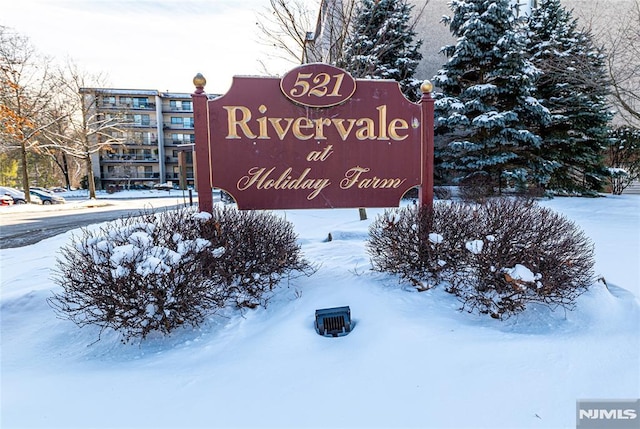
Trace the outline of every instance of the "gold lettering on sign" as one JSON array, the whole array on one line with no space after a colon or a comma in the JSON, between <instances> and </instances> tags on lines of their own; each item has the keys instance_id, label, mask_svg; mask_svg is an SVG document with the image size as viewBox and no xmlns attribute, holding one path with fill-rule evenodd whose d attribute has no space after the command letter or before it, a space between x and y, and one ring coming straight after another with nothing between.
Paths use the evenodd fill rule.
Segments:
<instances>
[{"instance_id":1,"label":"gold lettering on sign","mask_svg":"<svg viewBox=\"0 0 640 429\"><path fill-rule=\"evenodd\" d=\"M377 111L378 109L379 114L378 123L380 124L379 135L378 139L381 140L386 140L388 139L386 126L385 128L381 125L387 123L387 106L385 105L381 105L376 108Z\"/></svg>"},{"instance_id":2,"label":"gold lettering on sign","mask_svg":"<svg viewBox=\"0 0 640 429\"><path fill-rule=\"evenodd\" d=\"M375 189L391 189L389 188L398 189L407 179L393 178L379 178L376 176L370 177L372 178L361 177L362 173L367 173L371 169L363 167L357 166L350 169L345 172L345 178L340 181L340 189L348 189L355 187L362 189L374 188Z\"/></svg>"},{"instance_id":3,"label":"gold lettering on sign","mask_svg":"<svg viewBox=\"0 0 640 429\"><path fill-rule=\"evenodd\" d=\"M335 127L342 140L345 141L350 134L357 119L347 119L348 127L343 126L345 119L332 119L331 122Z\"/></svg>"},{"instance_id":4,"label":"gold lettering on sign","mask_svg":"<svg viewBox=\"0 0 640 429\"><path fill-rule=\"evenodd\" d=\"M325 161L333 152L333 145L328 145L324 150L320 151L312 151L307 155L306 160L309 161Z\"/></svg>"},{"instance_id":5,"label":"gold lettering on sign","mask_svg":"<svg viewBox=\"0 0 640 429\"><path fill-rule=\"evenodd\" d=\"M312 120L305 117L296 118L293 124L293 133L296 138L300 140L307 140L313 138L315 134L313 133L308 133L304 134L302 130L307 130L315 128Z\"/></svg>"},{"instance_id":6,"label":"gold lettering on sign","mask_svg":"<svg viewBox=\"0 0 640 429\"><path fill-rule=\"evenodd\" d=\"M344 73L340 73L332 76L326 73L319 73L315 75L311 73L298 73L295 83L289 93L291 97L297 98L310 95L318 97L341 97L340 90L344 77ZM331 84L331 92L327 94L330 87L330 83L335 79L335 83Z\"/></svg>"},{"instance_id":7,"label":"gold lettering on sign","mask_svg":"<svg viewBox=\"0 0 640 429\"><path fill-rule=\"evenodd\" d=\"M276 138L282 141L290 135L299 140L327 140L326 134L328 130L333 128L344 142L351 137L361 141L370 140L376 140L383 141L387 140L400 141L407 139L409 127L407 120L400 118L388 118L388 109L386 104L375 107L378 113L376 118L365 117L357 118L322 118L313 119L303 116L295 118L289 117L270 117L266 115L268 108L263 104L258 107L258 113L264 115L255 119L251 109L245 106L223 106L227 113L227 132L226 139L239 139L243 138L268 140Z\"/></svg>"},{"instance_id":8,"label":"gold lettering on sign","mask_svg":"<svg viewBox=\"0 0 640 429\"><path fill-rule=\"evenodd\" d=\"M278 136L280 140L283 140L290 128L293 122L293 118L269 118L269 121L272 125ZM286 124L285 128L282 127L280 121L284 120Z\"/></svg>"},{"instance_id":9,"label":"gold lettering on sign","mask_svg":"<svg viewBox=\"0 0 640 429\"><path fill-rule=\"evenodd\" d=\"M307 177L311 170L310 168L306 168L298 177L294 178L291 174L293 169L290 167L285 170L278 176L273 174L275 167L268 169L264 167L254 167L249 169L247 174L239 179L236 186L238 190L243 191L253 186L257 189L262 190L272 189L283 190L304 189L313 191L307 196L307 200L311 200L318 196L322 191L330 185L330 180L325 178L313 179Z\"/></svg>"},{"instance_id":10,"label":"gold lettering on sign","mask_svg":"<svg viewBox=\"0 0 640 429\"><path fill-rule=\"evenodd\" d=\"M227 112L227 118L228 130L227 139L241 139L237 132L239 127L246 138L256 138L256 134L253 134L247 123L251 118L251 111L247 107L241 106L222 106ZM242 114L241 119L237 118L236 112L240 112Z\"/></svg>"}]
</instances>

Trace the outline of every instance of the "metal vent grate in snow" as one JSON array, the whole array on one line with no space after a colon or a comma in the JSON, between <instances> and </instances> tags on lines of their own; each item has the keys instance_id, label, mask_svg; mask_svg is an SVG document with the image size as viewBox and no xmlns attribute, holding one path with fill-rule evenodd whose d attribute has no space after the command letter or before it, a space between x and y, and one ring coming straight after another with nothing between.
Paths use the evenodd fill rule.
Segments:
<instances>
[{"instance_id":1,"label":"metal vent grate in snow","mask_svg":"<svg viewBox=\"0 0 640 429\"><path fill-rule=\"evenodd\" d=\"M347 335L351 330L351 321L350 308L347 306L343 307L339 307L315 310L315 327L318 334L328 337L334 337Z\"/></svg>"}]
</instances>

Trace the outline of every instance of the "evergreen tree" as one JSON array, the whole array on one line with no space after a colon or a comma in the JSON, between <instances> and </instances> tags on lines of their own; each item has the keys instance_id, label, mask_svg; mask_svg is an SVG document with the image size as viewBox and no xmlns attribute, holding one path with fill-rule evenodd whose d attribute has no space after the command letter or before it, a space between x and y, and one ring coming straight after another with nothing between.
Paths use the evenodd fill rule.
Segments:
<instances>
[{"instance_id":1,"label":"evergreen tree","mask_svg":"<svg viewBox=\"0 0 640 429\"><path fill-rule=\"evenodd\" d=\"M548 121L549 113L533 95L539 72L527 58L527 32L522 21L518 20L509 0L453 0L449 4L454 16L442 18L457 39L456 45L445 46L442 50L449 59L433 80L442 91L436 94L436 135L437 139L436 158L444 172L459 178L482 172L499 190L506 186L525 186L532 183L538 184L545 181L551 166L537 151L543 141L534 131Z\"/></svg>"},{"instance_id":2,"label":"evergreen tree","mask_svg":"<svg viewBox=\"0 0 640 429\"><path fill-rule=\"evenodd\" d=\"M408 0L362 0L357 7L354 19L350 29L343 58L338 65L348 71L356 78L391 79L399 82L403 93L412 101L417 101L420 96L419 87L422 82L413 78L417 66L423 55L419 51L422 44L422 40L414 41L416 34L410 22L413 5L408 4Z\"/></svg>"},{"instance_id":3,"label":"evergreen tree","mask_svg":"<svg viewBox=\"0 0 640 429\"><path fill-rule=\"evenodd\" d=\"M537 96L551 112L551 122L538 131L544 143L540 151L555 164L547 187L557 190L580 191L598 191L605 182L606 171L603 166L603 149L607 144L609 124L612 114L606 101L608 89L604 56L595 46L589 33L578 30L577 20L561 5L560 0L542 0L538 8L534 9L529 19L530 35L529 51L532 63L543 72L537 84Z\"/></svg>"}]
</instances>

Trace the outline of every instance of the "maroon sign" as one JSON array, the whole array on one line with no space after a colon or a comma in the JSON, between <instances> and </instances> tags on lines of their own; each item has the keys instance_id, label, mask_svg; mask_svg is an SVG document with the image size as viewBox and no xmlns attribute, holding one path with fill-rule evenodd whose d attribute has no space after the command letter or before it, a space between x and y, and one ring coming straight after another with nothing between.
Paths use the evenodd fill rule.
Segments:
<instances>
[{"instance_id":1,"label":"maroon sign","mask_svg":"<svg viewBox=\"0 0 640 429\"><path fill-rule=\"evenodd\" d=\"M310 64L293 69L281 79L265 77L235 77L229 92L218 98L209 101L203 93L194 94L194 114L196 133L196 166L201 209L207 211L209 203L202 199L203 186L221 188L233 196L241 209L272 209L382 207L397 206L402 195L411 188L422 184L425 173L423 144L424 120L421 105L412 103L403 96L396 81L354 80L346 71L324 64Z\"/></svg>"}]
</instances>

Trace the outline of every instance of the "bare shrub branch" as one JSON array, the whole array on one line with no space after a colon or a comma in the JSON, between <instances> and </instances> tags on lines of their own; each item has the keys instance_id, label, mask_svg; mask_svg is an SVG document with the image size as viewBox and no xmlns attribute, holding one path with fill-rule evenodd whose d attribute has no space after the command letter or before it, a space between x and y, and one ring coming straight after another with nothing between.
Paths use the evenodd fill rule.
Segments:
<instances>
[{"instance_id":1,"label":"bare shrub branch","mask_svg":"<svg viewBox=\"0 0 640 429\"><path fill-rule=\"evenodd\" d=\"M309 264L302 259L291 224L273 215L260 212L243 212L226 208L215 210L212 217L189 209L156 213L149 211L106 224L97 230L82 229L82 234L60 250L53 276L54 282L62 287L62 292L56 292L48 301L59 317L70 320L80 326L95 325L121 332L124 343L134 338L145 338L151 332L168 334L183 325L198 326L210 315L230 303L240 307L253 307L266 304L270 293L281 278L295 270L310 273Z\"/></svg>"},{"instance_id":2,"label":"bare shrub branch","mask_svg":"<svg viewBox=\"0 0 640 429\"><path fill-rule=\"evenodd\" d=\"M437 202L430 213L415 207L386 212L371 225L367 246L374 270L397 274L422 290L439 284L462 301L464 309L502 319L523 311L529 303L535 302L572 309L576 299L593 283L593 245L576 225L557 213L536 204L534 200L499 198L487 200L484 204Z\"/></svg>"}]
</instances>

